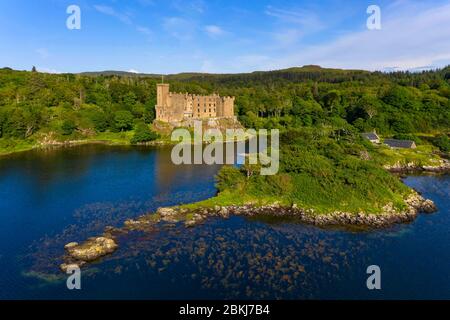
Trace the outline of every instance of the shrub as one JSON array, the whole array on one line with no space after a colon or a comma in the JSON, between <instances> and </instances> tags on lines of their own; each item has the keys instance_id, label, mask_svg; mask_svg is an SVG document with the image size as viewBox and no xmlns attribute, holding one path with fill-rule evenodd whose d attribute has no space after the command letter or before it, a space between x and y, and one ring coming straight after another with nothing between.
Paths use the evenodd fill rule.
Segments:
<instances>
[{"instance_id":1,"label":"shrub","mask_svg":"<svg viewBox=\"0 0 450 320\"><path fill-rule=\"evenodd\" d=\"M71 135L76 129L76 125L74 121L72 120L65 120L62 125L61 128L63 136L64 135Z\"/></svg>"},{"instance_id":2,"label":"shrub","mask_svg":"<svg viewBox=\"0 0 450 320\"><path fill-rule=\"evenodd\" d=\"M448 136L446 135L441 135L433 139L433 144L438 147L441 151L446 152L450 152L450 140Z\"/></svg>"},{"instance_id":3,"label":"shrub","mask_svg":"<svg viewBox=\"0 0 450 320\"><path fill-rule=\"evenodd\" d=\"M421 140L416 136L412 134L396 134L395 136L394 134L394 139L407 140L411 140L415 142L417 144L421 143Z\"/></svg>"},{"instance_id":4,"label":"shrub","mask_svg":"<svg viewBox=\"0 0 450 320\"><path fill-rule=\"evenodd\" d=\"M107 117L105 113L100 111L93 111L90 116L91 120L94 125L96 131L101 132L105 132L108 127L108 121Z\"/></svg>"},{"instance_id":5,"label":"shrub","mask_svg":"<svg viewBox=\"0 0 450 320\"><path fill-rule=\"evenodd\" d=\"M223 166L216 176L215 178L216 182L216 187L219 192L226 190L235 190L245 183L245 178L243 173L236 167L227 165L228 166Z\"/></svg>"},{"instance_id":6,"label":"shrub","mask_svg":"<svg viewBox=\"0 0 450 320\"><path fill-rule=\"evenodd\" d=\"M131 143L134 144L146 142L156 140L159 136L158 134L149 129L147 125L143 122L139 122L136 126L134 135L131 140Z\"/></svg>"}]
</instances>

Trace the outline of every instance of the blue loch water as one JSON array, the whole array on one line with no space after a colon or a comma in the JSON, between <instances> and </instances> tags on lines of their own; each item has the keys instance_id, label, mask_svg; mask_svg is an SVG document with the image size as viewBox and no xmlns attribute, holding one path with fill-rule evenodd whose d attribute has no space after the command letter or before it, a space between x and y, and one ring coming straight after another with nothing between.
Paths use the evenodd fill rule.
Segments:
<instances>
[{"instance_id":1,"label":"blue loch water","mask_svg":"<svg viewBox=\"0 0 450 320\"><path fill-rule=\"evenodd\" d=\"M114 254L82 269L82 289L71 291L66 288L66 276L57 269L67 242L78 241L100 234L106 225L120 226L124 220L164 206L197 201L215 195L214 176L220 166L174 166L170 160L170 149L88 145L76 147L26 152L0 158L0 299L250 299L450 299L450 176L410 176L404 179L405 183L421 192L437 204L439 211L431 215L422 215L412 223L376 231L357 232L335 229L322 229L289 221L272 222L234 217L227 220L211 219L201 226L187 229L180 225L149 233L129 233L118 238L119 248ZM366 286L368 265L378 265L381 270L381 290L368 290Z\"/></svg>"}]
</instances>

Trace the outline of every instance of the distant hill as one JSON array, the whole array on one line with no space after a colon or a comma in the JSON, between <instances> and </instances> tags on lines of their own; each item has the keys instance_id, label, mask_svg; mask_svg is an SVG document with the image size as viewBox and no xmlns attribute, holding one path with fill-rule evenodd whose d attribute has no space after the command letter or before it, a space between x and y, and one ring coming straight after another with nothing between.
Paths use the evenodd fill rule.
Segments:
<instances>
[{"instance_id":1,"label":"distant hill","mask_svg":"<svg viewBox=\"0 0 450 320\"><path fill-rule=\"evenodd\" d=\"M101 71L85 72L79 73L80 75L93 76L119 76L138 77L161 77L161 75L157 74L151 74L139 73L123 71L107 70L105 71Z\"/></svg>"},{"instance_id":2,"label":"distant hill","mask_svg":"<svg viewBox=\"0 0 450 320\"><path fill-rule=\"evenodd\" d=\"M290 81L303 81L307 80L322 81L339 82L366 76L373 72L362 70L352 70L325 68L315 65L307 65L300 67L293 67L285 69L266 71L256 71L249 73L234 73L224 74L208 73L190 72L175 74L170 74L164 75L165 79L179 81L193 81L204 82L202 81L221 83L238 83L242 81L249 82L258 81L283 79ZM140 77L160 78L162 74L131 73L133 72L118 71L108 70L110 71L88 72L79 73L82 75L93 76L117 76Z\"/></svg>"},{"instance_id":3,"label":"distant hill","mask_svg":"<svg viewBox=\"0 0 450 320\"><path fill-rule=\"evenodd\" d=\"M363 83L372 82L376 82L382 79L393 81L405 85L416 85L419 78L423 75L437 79L450 79L450 65L442 69L417 72L398 71L388 72L330 68L326 68L316 65L307 65L300 67L293 67L284 69L267 71L257 71L246 73L211 73L189 72L174 74L133 73L133 72L111 70L87 72L78 73L78 75L93 77L101 76L106 78L113 77L146 78L160 81L162 76L168 81L181 82L194 82L200 84L204 84L211 88L219 86L228 86L235 87L259 85L271 85L276 82L280 84L310 82L341 83L351 81L355 81ZM14 71L9 68L4 68L5 71L9 70Z\"/></svg>"}]
</instances>

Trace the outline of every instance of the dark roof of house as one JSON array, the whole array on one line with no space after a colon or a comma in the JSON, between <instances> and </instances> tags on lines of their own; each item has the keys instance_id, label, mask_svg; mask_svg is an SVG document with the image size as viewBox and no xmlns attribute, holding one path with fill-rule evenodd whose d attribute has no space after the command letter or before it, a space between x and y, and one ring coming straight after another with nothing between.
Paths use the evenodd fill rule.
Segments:
<instances>
[{"instance_id":1,"label":"dark roof of house","mask_svg":"<svg viewBox=\"0 0 450 320\"><path fill-rule=\"evenodd\" d=\"M415 142L411 140L407 140L389 139L385 139L384 142L387 145L394 148L411 148L415 146Z\"/></svg>"},{"instance_id":2,"label":"dark roof of house","mask_svg":"<svg viewBox=\"0 0 450 320\"><path fill-rule=\"evenodd\" d=\"M379 139L378 135L377 134L372 132L373 133L362 133L362 136L365 138L369 140L375 140Z\"/></svg>"}]
</instances>

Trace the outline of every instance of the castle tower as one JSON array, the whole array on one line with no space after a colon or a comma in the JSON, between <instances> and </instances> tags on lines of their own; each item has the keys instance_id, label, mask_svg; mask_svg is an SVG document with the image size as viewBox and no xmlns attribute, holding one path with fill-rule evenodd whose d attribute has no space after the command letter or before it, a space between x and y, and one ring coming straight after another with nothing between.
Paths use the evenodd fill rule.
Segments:
<instances>
[{"instance_id":1,"label":"castle tower","mask_svg":"<svg viewBox=\"0 0 450 320\"><path fill-rule=\"evenodd\" d=\"M223 97L223 106L222 117L226 117L229 118L234 116L234 104L235 98L233 97Z\"/></svg>"},{"instance_id":2,"label":"castle tower","mask_svg":"<svg viewBox=\"0 0 450 320\"><path fill-rule=\"evenodd\" d=\"M168 111L169 113L168 107L169 109L169 84L168 84L160 83L162 84L157 84L157 95L156 114L156 118L157 120L166 121L170 121Z\"/></svg>"},{"instance_id":3,"label":"castle tower","mask_svg":"<svg viewBox=\"0 0 450 320\"><path fill-rule=\"evenodd\" d=\"M162 84L157 84L157 106L165 107L168 106L169 86L169 84L168 84L160 83Z\"/></svg>"}]
</instances>

